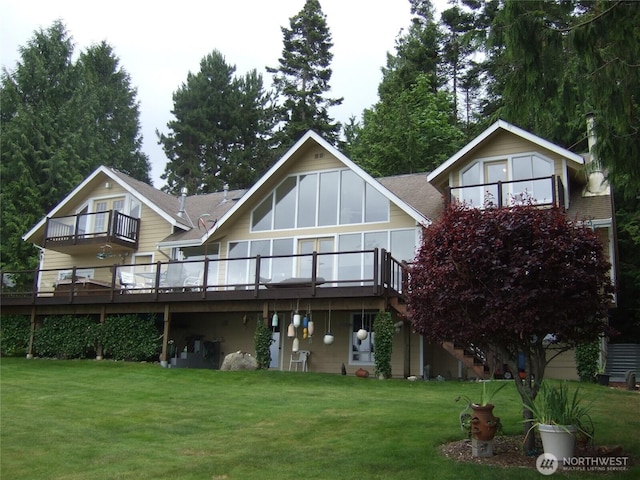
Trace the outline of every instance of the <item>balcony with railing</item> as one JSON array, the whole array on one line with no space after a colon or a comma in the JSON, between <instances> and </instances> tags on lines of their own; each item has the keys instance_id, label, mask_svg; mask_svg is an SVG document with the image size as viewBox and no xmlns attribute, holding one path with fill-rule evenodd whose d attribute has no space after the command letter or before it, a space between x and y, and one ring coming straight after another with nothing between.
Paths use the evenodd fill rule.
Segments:
<instances>
[{"instance_id":1,"label":"balcony with railing","mask_svg":"<svg viewBox=\"0 0 640 480\"><path fill-rule=\"evenodd\" d=\"M89 213L68 216L48 218L46 223L44 243L45 248L65 253L79 252L82 247L108 244L117 247L132 251L137 249L140 231L140 219L129 216L115 210Z\"/></svg>"},{"instance_id":2,"label":"balcony with railing","mask_svg":"<svg viewBox=\"0 0 640 480\"><path fill-rule=\"evenodd\" d=\"M565 208L565 192L563 183L559 175L508 181L501 181L490 183L478 184L447 188L446 202L450 203L456 201L472 206L481 208L500 207L511 207L524 204L531 204L542 206Z\"/></svg>"},{"instance_id":3,"label":"balcony with railing","mask_svg":"<svg viewBox=\"0 0 640 480\"><path fill-rule=\"evenodd\" d=\"M403 298L408 278L408 268L406 264L395 259L383 249L372 250L268 256L259 256L228 259L205 259L129 265L117 265L61 269L44 269L32 271L0 272L1 283L0 300L4 308L44 305L84 305L189 302L227 300L249 301L253 299L269 300L274 299L325 298L329 299L370 297Z\"/></svg>"}]
</instances>

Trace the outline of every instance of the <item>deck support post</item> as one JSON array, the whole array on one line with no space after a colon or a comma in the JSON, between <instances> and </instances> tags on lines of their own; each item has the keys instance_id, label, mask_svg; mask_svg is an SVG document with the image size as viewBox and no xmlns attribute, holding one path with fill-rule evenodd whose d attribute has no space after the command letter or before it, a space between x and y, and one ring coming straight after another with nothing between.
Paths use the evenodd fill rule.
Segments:
<instances>
[{"instance_id":1,"label":"deck support post","mask_svg":"<svg viewBox=\"0 0 640 480\"><path fill-rule=\"evenodd\" d=\"M26 357L28 359L33 359L33 351L34 339L36 323L36 310L35 306L31 308L30 328L30 332L28 350Z\"/></svg>"},{"instance_id":2,"label":"deck support post","mask_svg":"<svg viewBox=\"0 0 640 480\"><path fill-rule=\"evenodd\" d=\"M170 329L170 316L171 318L170 310L170 306L167 302L164 307L164 326L162 340L162 351L160 359L161 366L166 368L168 365L168 340Z\"/></svg>"},{"instance_id":3,"label":"deck support post","mask_svg":"<svg viewBox=\"0 0 640 480\"><path fill-rule=\"evenodd\" d=\"M103 360L103 347L102 343L98 343L96 347L96 360L98 361ZM101 328L102 328L105 322L106 314L106 307L103 305L101 308L100 314L100 318L99 320ZM113 294L113 289L112 292Z\"/></svg>"}]
</instances>

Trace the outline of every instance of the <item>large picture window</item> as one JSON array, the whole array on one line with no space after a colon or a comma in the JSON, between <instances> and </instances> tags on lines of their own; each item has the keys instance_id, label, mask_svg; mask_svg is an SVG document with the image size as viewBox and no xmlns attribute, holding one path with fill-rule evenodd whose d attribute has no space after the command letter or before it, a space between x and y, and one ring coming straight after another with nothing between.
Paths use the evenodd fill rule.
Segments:
<instances>
[{"instance_id":1,"label":"large picture window","mask_svg":"<svg viewBox=\"0 0 640 480\"><path fill-rule=\"evenodd\" d=\"M338 170L326 172L302 174L289 176L272 191L252 212L251 231L263 231L338 225L384 222L389 220L390 203L386 197L351 170Z\"/></svg>"}]
</instances>

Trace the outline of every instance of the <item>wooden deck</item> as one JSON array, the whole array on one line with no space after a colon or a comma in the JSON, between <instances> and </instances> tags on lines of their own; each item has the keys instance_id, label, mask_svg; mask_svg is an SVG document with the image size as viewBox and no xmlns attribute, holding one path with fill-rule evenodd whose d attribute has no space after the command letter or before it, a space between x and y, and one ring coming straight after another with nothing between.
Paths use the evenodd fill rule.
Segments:
<instances>
[{"instance_id":1,"label":"wooden deck","mask_svg":"<svg viewBox=\"0 0 640 480\"><path fill-rule=\"evenodd\" d=\"M0 299L3 314L36 314L163 313L168 308L173 312L260 311L275 301L304 299L313 303L316 308L328 308L361 309L363 299L369 299L367 303L382 308L402 301L408 274L406 265L392 258L387 251L375 249L364 251L289 256L294 267L303 260L310 267L310 276L291 276L279 281L274 281L261 275L271 260L284 257L251 257L229 260L207 260L176 262L159 262L147 265L136 265L137 273L131 273L132 265L100 265L92 267L72 267L67 270L39 270L28 272L1 272L2 284ZM340 257L348 255L352 260L356 254L368 260L360 265L358 278L348 277L338 268ZM232 262L246 261L245 282L219 282L218 278L225 277ZM323 277L318 274L321 261L326 265L330 260L335 267L331 272L323 271ZM171 269L183 272L201 272L195 276L175 276L171 279ZM137 280L124 284L124 271ZM87 272L92 272L92 278L82 277Z\"/></svg>"}]
</instances>

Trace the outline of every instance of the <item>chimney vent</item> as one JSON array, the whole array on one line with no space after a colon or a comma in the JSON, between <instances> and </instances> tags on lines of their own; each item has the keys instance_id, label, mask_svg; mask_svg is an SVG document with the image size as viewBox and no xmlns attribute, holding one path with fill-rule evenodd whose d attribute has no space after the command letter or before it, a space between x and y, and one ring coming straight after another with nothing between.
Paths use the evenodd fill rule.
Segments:
<instances>
[{"instance_id":1,"label":"chimney vent","mask_svg":"<svg viewBox=\"0 0 640 480\"><path fill-rule=\"evenodd\" d=\"M181 218L185 218L185 210L186 198L188 191L187 187L182 187L181 190L179 209L178 213L176 214Z\"/></svg>"}]
</instances>

